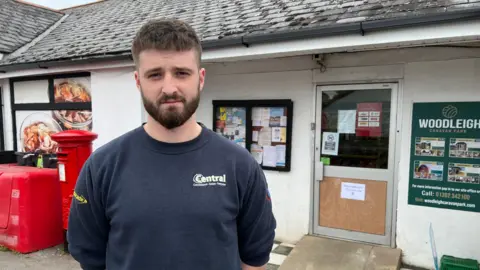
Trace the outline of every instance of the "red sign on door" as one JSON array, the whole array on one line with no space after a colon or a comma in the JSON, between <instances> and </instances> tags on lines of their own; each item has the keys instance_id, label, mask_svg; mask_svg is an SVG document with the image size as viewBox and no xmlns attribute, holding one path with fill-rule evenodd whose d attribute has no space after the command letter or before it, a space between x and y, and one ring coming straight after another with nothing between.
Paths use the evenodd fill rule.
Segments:
<instances>
[{"instance_id":1,"label":"red sign on door","mask_svg":"<svg viewBox=\"0 0 480 270\"><path fill-rule=\"evenodd\" d=\"M382 129L381 125L382 117L381 110L382 112L382 103L358 103L357 106L356 132L356 136L369 137L380 137L382 133Z\"/></svg>"}]
</instances>

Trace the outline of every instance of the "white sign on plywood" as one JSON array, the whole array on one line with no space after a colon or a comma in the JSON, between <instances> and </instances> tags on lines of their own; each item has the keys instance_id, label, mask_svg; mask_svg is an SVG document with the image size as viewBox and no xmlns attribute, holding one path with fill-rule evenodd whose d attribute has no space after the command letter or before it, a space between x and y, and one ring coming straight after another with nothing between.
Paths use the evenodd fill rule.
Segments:
<instances>
[{"instance_id":1,"label":"white sign on plywood","mask_svg":"<svg viewBox=\"0 0 480 270\"><path fill-rule=\"evenodd\" d=\"M365 184L342 182L341 189L341 198L344 199L349 199L356 200L365 201Z\"/></svg>"}]
</instances>

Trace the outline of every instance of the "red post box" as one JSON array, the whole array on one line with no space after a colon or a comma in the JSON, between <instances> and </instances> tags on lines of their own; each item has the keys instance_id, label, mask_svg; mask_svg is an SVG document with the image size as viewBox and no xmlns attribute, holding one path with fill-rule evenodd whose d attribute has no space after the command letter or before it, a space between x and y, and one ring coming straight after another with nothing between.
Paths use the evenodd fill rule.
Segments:
<instances>
[{"instance_id":1,"label":"red post box","mask_svg":"<svg viewBox=\"0 0 480 270\"><path fill-rule=\"evenodd\" d=\"M62 204L62 215L63 227L65 235L65 251L68 251L68 244L66 238L66 232L68 229L68 219L75 186L80 172L85 162L92 153L92 142L99 136L96 134L88 131L78 130L67 130L52 135L52 139L58 143L57 159L58 157L57 165L60 183L61 184Z\"/></svg>"}]
</instances>

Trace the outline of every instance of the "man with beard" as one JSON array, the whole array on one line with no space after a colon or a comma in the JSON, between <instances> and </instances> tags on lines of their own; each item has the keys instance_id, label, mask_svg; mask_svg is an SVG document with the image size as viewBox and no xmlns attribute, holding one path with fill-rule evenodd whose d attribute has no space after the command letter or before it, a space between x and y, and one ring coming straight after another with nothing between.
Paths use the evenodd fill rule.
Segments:
<instances>
[{"instance_id":1,"label":"man with beard","mask_svg":"<svg viewBox=\"0 0 480 270\"><path fill-rule=\"evenodd\" d=\"M87 160L78 178L70 211L68 233L69 251L85 270L107 269L120 270L242 270L265 269L273 243L276 225L265 177L259 165L247 150L220 136L196 121L195 115L204 85L205 70L200 67L201 49L199 38L190 26L178 20L153 20L140 29L133 41L132 54L136 66L135 79L148 115L146 123L99 148Z\"/></svg>"}]
</instances>

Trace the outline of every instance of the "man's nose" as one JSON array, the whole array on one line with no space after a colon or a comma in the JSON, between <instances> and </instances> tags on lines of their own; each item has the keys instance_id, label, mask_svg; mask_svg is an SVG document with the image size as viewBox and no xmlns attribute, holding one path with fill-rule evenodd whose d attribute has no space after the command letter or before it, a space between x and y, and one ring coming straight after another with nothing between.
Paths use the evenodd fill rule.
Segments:
<instances>
[{"instance_id":1,"label":"man's nose","mask_svg":"<svg viewBox=\"0 0 480 270\"><path fill-rule=\"evenodd\" d=\"M168 73L167 73L164 78L162 92L166 94L171 94L178 91L177 82L175 78L172 74Z\"/></svg>"}]
</instances>

